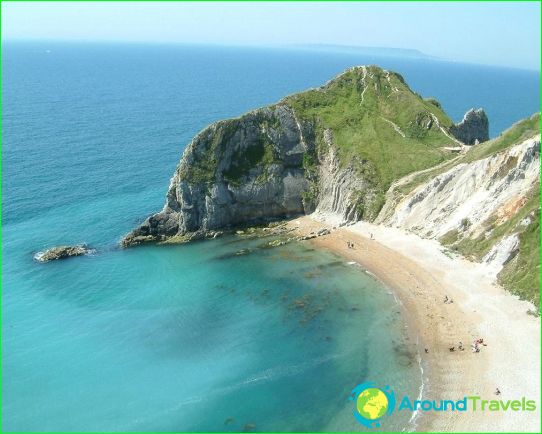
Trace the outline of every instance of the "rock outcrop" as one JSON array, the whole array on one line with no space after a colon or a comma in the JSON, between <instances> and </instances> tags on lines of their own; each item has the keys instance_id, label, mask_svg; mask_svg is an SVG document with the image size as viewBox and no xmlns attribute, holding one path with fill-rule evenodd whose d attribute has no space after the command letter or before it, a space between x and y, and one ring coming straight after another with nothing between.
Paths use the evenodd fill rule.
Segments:
<instances>
[{"instance_id":1,"label":"rock outcrop","mask_svg":"<svg viewBox=\"0 0 542 434\"><path fill-rule=\"evenodd\" d=\"M364 203L370 203L374 198L376 194L374 186L364 177L357 174L354 165L341 166L337 153L331 142L329 144L330 148L321 162L319 170L319 199L315 211L321 214L332 214L341 216L343 222L353 222L361 219L364 213Z\"/></svg>"},{"instance_id":2,"label":"rock outcrop","mask_svg":"<svg viewBox=\"0 0 542 434\"><path fill-rule=\"evenodd\" d=\"M94 252L94 249L90 248L83 244L82 245L68 246L58 246L48 249L43 252L39 252L34 255L34 259L40 262L48 262L53 260L64 259L71 257L84 255L89 254Z\"/></svg>"},{"instance_id":3,"label":"rock outcrop","mask_svg":"<svg viewBox=\"0 0 542 434\"><path fill-rule=\"evenodd\" d=\"M495 244L491 249L482 259L483 262L493 268L493 272L496 274L501 271L504 266L518 254L520 245L520 240L518 234L516 233L505 237Z\"/></svg>"},{"instance_id":4,"label":"rock outcrop","mask_svg":"<svg viewBox=\"0 0 542 434\"><path fill-rule=\"evenodd\" d=\"M476 110L472 109L467 112L459 123L451 126L450 129L450 133L461 142L468 145L472 145L489 140L489 124L488 117L482 108Z\"/></svg>"},{"instance_id":5,"label":"rock outcrop","mask_svg":"<svg viewBox=\"0 0 542 434\"><path fill-rule=\"evenodd\" d=\"M309 187L303 167L303 157L310 147L304 137L313 135L310 126L300 124L291 108L283 104L274 106L253 111L237 119L216 122L199 133L188 147L170 183L165 205L162 211L149 217L142 225L123 239L123 246L132 245L147 241L162 241L170 237L184 235L186 240L208 237L217 229L301 214L304 210L302 194Z\"/></svg>"}]
</instances>

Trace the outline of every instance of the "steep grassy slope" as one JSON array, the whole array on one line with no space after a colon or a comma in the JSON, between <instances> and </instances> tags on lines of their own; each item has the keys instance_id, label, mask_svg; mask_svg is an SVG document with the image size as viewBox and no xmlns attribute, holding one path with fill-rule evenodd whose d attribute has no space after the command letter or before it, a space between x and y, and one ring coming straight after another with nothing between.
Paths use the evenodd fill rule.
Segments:
<instances>
[{"instance_id":1,"label":"steep grassy slope","mask_svg":"<svg viewBox=\"0 0 542 434\"><path fill-rule=\"evenodd\" d=\"M532 222L519 234L520 242L519 251L515 258L505 265L498 277L502 285L513 293L519 295L521 298L533 301L540 309L540 214L539 197L536 205L529 214L532 215Z\"/></svg>"}]
</instances>

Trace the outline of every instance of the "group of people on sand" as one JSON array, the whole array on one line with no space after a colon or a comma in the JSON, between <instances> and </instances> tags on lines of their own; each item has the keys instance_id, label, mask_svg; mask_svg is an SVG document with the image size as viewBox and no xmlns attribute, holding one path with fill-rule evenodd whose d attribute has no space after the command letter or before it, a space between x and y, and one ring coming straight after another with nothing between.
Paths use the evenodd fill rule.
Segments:
<instances>
[{"instance_id":1,"label":"group of people on sand","mask_svg":"<svg viewBox=\"0 0 542 434\"><path fill-rule=\"evenodd\" d=\"M444 304L450 304L454 302L453 299L447 297L449 296L445 295L444 300Z\"/></svg>"},{"instance_id":2,"label":"group of people on sand","mask_svg":"<svg viewBox=\"0 0 542 434\"><path fill-rule=\"evenodd\" d=\"M478 353L479 351L480 353L480 345L485 346L488 344L484 343L483 338L478 338L480 339L476 339L471 346L472 352Z\"/></svg>"},{"instance_id":3,"label":"group of people on sand","mask_svg":"<svg viewBox=\"0 0 542 434\"><path fill-rule=\"evenodd\" d=\"M354 242L348 241L347 240L347 245L348 249L355 249L355 245ZM370 239L373 240L375 239L373 233L370 233Z\"/></svg>"},{"instance_id":4,"label":"group of people on sand","mask_svg":"<svg viewBox=\"0 0 542 434\"><path fill-rule=\"evenodd\" d=\"M460 351L464 351L464 347L462 342L460 340L457 348ZM457 349L455 348L457 347L453 346L448 348L450 352L453 352Z\"/></svg>"},{"instance_id":5,"label":"group of people on sand","mask_svg":"<svg viewBox=\"0 0 542 434\"><path fill-rule=\"evenodd\" d=\"M475 353L479 353L481 348L479 347L482 346L487 346L486 342L485 344L483 338L479 338L475 340L471 346L471 350ZM458 351L464 351L464 347L462 342L460 341L457 347ZM449 351L452 352L456 351L456 346L451 346L453 347L449 347Z\"/></svg>"}]
</instances>

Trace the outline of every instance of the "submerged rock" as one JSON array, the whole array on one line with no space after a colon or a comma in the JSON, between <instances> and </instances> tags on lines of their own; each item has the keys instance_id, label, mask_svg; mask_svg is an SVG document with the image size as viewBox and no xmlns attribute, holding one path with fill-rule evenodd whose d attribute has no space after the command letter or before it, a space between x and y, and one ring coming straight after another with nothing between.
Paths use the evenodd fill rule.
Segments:
<instances>
[{"instance_id":1,"label":"submerged rock","mask_svg":"<svg viewBox=\"0 0 542 434\"><path fill-rule=\"evenodd\" d=\"M278 239L271 241L268 244L269 247L278 247L286 244L286 241Z\"/></svg>"},{"instance_id":2,"label":"submerged rock","mask_svg":"<svg viewBox=\"0 0 542 434\"><path fill-rule=\"evenodd\" d=\"M248 423L244 425L243 432L251 432L255 430L256 426L256 424L252 423Z\"/></svg>"},{"instance_id":3,"label":"submerged rock","mask_svg":"<svg viewBox=\"0 0 542 434\"><path fill-rule=\"evenodd\" d=\"M34 255L34 259L40 262L48 262L54 260L63 259L75 256L79 256L84 255L95 252L95 250L90 248L84 244L80 245L70 246L58 246L48 249L43 252L39 252Z\"/></svg>"}]
</instances>

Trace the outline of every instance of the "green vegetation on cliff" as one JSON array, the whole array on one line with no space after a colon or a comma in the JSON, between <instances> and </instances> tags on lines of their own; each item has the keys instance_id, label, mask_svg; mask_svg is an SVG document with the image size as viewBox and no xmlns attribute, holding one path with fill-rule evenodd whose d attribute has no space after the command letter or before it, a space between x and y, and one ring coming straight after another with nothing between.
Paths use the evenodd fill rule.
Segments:
<instances>
[{"instance_id":1,"label":"green vegetation on cliff","mask_svg":"<svg viewBox=\"0 0 542 434\"><path fill-rule=\"evenodd\" d=\"M274 151L273 146L265 137L260 136L254 145L249 147L245 151L238 150L232 154L232 163L228 169L223 172L225 179L235 184L239 183L242 177L248 173L252 168L261 165L265 167L274 162L276 158ZM266 175L267 171L264 171L264 175ZM261 179L262 183L265 179Z\"/></svg>"},{"instance_id":2,"label":"green vegetation on cliff","mask_svg":"<svg viewBox=\"0 0 542 434\"><path fill-rule=\"evenodd\" d=\"M433 99L424 99L411 90L399 74L387 71L375 66L352 68L321 87L287 97L282 102L291 107L300 121L314 126L316 148L314 151L320 161L328 151L330 142L335 147L341 168L351 166L357 175L365 181L367 187L358 195L359 200L355 206L357 217L372 221L378 214L385 201L385 193L394 181L410 173L429 168L453 157L449 151L444 150L444 146L455 146L455 142L445 131L452 123L451 119L443 112L439 103Z\"/></svg>"},{"instance_id":3,"label":"green vegetation on cliff","mask_svg":"<svg viewBox=\"0 0 542 434\"><path fill-rule=\"evenodd\" d=\"M197 160L182 167L179 174L181 179L189 181L193 183L205 183L214 181L216 171L223 153L223 145L231 140L237 130L238 122L236 119L229 119L218 122L209 128L211 132L211 140L206 140L200 136L204 133L200 133L194 140L197 144L206 144L195 147L197 151Z\"/></svg>"},{"instance_id":4,"label":"green vegetation on cliff","mask_svg":"<svg viewBox=\"0 0 542 434\"><path fill-rule=\"evenodd\" d=\"M217 122L210 127L210 134L206 137L197 136L197 159L190 164L184 166L180 174L181 179L196 183L208 183L214 181L221 162L226 156L236 136L242 128L241 117ZM228 167L224 169L222 174L227 181L233 184L239 184L243 176L247 175L252 168L259 166L265 168L270 164L275 162L277 158L273 144L268 135L268 130L280 130L280 125L274 117L267 117L259 113L254 113L250 126L254 126L255 135L252 141L247 141L247 148L237 149L229 156L230 163ZM265 175L260 181L265 182Z\"/></svg>"},{"instance_id":5,"label":"green vegetation on cliff","mask_svg":"<svg viewBox=\"0 0 542 434\"><path fill-rule=\"evenodd\" d=\"M441 148L454 145L454 141L445 135L439 126L447 127L453 124L435 101L425 100L410 90L400 75L373 66L352 68L321 88L308 91L290 96L283 101L293 108L298 118L316 125L319 132L328 129L332 131L333 143L337 148L341 165L354 164L359 166L363 163L371 165L374 169L372 183L383 191L387 190L392 181L412 172L424 169L437 164L451 156ZM319 152L326 150L322 138L317 138Z\"/></svg>"},{"instance_id":6,"label":"green vegetation on cliff","mask_svg":"<svg viewBox=\"0 0 542 434\"><path fill-rule=\"evenodd\" d=\"M540 308L540 210L539 199L531 214L531 221L519 235L520 242L518 254L510 261L506 264L498 276L499 282L506 288L523 299L531 301Z\"/></svg>"}]
</instances>

